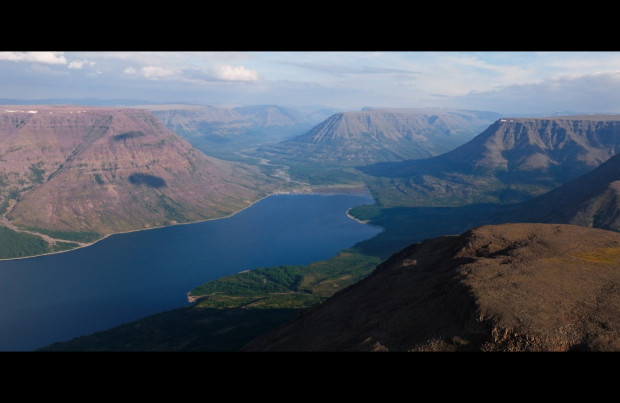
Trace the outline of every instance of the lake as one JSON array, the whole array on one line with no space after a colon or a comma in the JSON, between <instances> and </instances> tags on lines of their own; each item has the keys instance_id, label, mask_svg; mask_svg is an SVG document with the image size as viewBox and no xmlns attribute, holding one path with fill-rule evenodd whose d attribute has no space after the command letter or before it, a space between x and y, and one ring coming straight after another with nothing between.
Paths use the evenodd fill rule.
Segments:
<instances>
[{"instance_id":1,"label":"lake","mask_svg":"<svg viewBox=\"0 0 620 403\"><path fill-rule=\"evenodd\" d=\"M346 210L357 205L373 203L369 195L319 194L271 195L230 217L197 223L112 235L88 247L62 253L15 260L0 261L0 351L29 351L61 341L103 330L153 314L189 305L186 294L191 289L207 281L249 269L279 265L300 265L330 258L339 251L380 233L380 228L362 224L346 216Z\"/></svg>"}]
</instances>

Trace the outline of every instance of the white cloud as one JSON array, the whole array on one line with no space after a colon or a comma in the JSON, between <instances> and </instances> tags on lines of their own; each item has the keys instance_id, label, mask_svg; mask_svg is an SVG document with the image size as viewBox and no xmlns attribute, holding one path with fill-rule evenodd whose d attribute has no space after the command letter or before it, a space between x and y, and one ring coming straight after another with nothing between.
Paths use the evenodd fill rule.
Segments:
<instances>
[{"instance_id":1,"label":"white cloud","mask_svg":"<svg viewBox=\"0 0 620 403\"><path fill-rule=\"evenodd\" d=\"M523 114L552 113L556 111L568 111L580 113L620 113L620 99L617 95L620 91L620 71L611 73L583 75L578 77L565 77L557 79L549 79L534 83L512 85L495 89L490 91L473 91L462 97L455 98L461 106L466 105L470 108L492 110L503 113L519 113Z\"/></svg>"},{"instance_id":2,"label":"white cloud","mask_svg":"<svg viewBox=\"0 0 620 403\"><path fill-rule=\"evenodd\" d=\"M95 65L95 63L91 61L83 60L76 60L69 63L68 68L73 69L80 69L85 65L91 66L91 67Z\"/></svg>"},{"instance_id":3,"label":"white cloud","mask_svg":"<svg viewBox=\"0 0 620 403\"><path fill-rule=\"evenodd\" d=\"M577 110L620 111L620 52L332 52L66 52L0 52L0 87L3 95L18 98L23 95L45 97L84 93L86 98L94 93L114 97L121 93L130 98L136 93L150 93L157 101L169 99L229 103L319 104L344 108L372 105L412 107L419 106L444 106L491 110L508 113L525 113L561 110Z\"/></svg>"},{"instance_id":4,"label":"white cloud","mask_svg":"<svg viewBox=\"0 0 620 403\"><path fill-rule=\"evenodd\" d=\"M170 77L176 73L172 70L167 68L156 66L146 66L141 68L142 75L146 78L156 79Z\"/></svg>"},{"instance_id":5,"label":"white cloud","mask_svg":"<svg viewBox=\"0 0 620 403\"><path fill-rule=\"evenodd\" d=\"M62 52L0 52L0 60L4 60L18 62L31 62L49 64L67 64L67 61L65 57Z\"/></svg>"},{"instance_id":6,"label":"white cloud","mask_svg":"<svg viewBox=\"0 0 620 403\"><path fill-rule=\"evenodd\" d=\"M228 81L258 81L258 73L254 70L249 70L242 66L217 65L213 67L214 76L218 79Z\"/></svg>"}]
</instances>

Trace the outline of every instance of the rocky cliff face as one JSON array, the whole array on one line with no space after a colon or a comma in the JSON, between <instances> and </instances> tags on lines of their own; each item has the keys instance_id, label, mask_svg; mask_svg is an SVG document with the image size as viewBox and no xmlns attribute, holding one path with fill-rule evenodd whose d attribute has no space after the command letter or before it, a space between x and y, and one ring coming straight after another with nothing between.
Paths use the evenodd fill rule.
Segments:
<instances>
[{"instance_id":1,"label":"rocky cliff face","mask_svg":"<svg viewBox=\"0 0 620 403\"><path fill-rule=\"evenodd\" d=\"M398 161L415 158L426 158L446 152L464 143L483 130L497 118L497 114L468 111L431 109L370 109L357 112L336 113L313 128L305 134L280 143L262 146L257 150L257 155L268 158L326 162L335 165L366 165L380 161Z\"/></svg>"},{"instance_id":2,"label":"rocky cliff face","mask_svg":"<svg viewBox=\"0 0 620 403\"><path fill-rule=\"evenodd\" d=\"M377 267L369 277L339 292L325 302L301 315L288 325L247 345L245 350L280 351L463 351L620 351L620 233L569 225L541 224L504 224L474 228L459 236L447 236L431 239L407 247Z\"/></svg>"},{"instance_id":3,"label":"rocky cliff face","mask_svg":"<svg viewBox=\"0 0 620 403\"><path fill-rule=\"evenodd\" d=\"M477 202L519 202L557 187L595 168L620 151L620 115L589 115L581 116L538 118L501 119L467 143L449 152L430 159L378 164L360 169L375 178L388 178L400 191L412 196L412 204L424 204L434 201L434 204L463 204ZM369 178L373 186L379 186L385 181Z\"/></svg>"},{"instance_id":4,"label":"rocky cliff face","mask_svg":"<svg viewBox=\"0 0 620 403\"><path fill-rule=\"evenodd\" d=\"M0 111L0 190L5 214L17 226L73 231L92 231L104 234L218 217L235 212L264 195L274 186L255 168L209 158L181 138L168 130L147 110L66 106L1 106Z\"/></svg>"}]
</instances>

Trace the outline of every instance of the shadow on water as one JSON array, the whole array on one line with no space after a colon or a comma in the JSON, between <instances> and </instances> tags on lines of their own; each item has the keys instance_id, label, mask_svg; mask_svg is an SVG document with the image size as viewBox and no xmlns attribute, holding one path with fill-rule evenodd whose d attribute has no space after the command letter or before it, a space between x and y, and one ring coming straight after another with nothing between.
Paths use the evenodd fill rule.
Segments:
<instances>
[{"instance_id":1,"label":"shadow on water","mask_svg":"<svg viewBox=\"0 0 620 403\"><path fill-rule=\"evenodd\" d=\"M363 253L378 256L384 259L411 244L427 239L445 235L458 235L476 226L501 223L514 218L510 213L515 209L511 206L491 204L477 204L458 207L397 207L384 209L378 216L371 220L371 224L384 228L383 232L370 239L358 243L354 247Z\"/></svg>"}]
</instances>

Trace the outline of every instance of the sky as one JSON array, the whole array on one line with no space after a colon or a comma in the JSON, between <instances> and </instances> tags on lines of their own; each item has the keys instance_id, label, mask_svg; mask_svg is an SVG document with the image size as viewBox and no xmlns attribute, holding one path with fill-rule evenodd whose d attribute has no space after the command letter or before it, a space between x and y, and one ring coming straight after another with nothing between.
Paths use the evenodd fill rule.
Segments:
<instances>
[{"instance_id":1,"label":"sky","mask_svg":"<svg viewBox=\"0 0 620 403\"><path fill-rule=\"evenodd\" d=\"M105 100L128 99L159 103L187 103L207 105L277 105L291 107L319 106L343 110L358 110L364 107L392 107L407 108L436 107L491 111L509 115L546 115L562 113L620 113L620 52L519 52L386 51L355 51L221 52L109 52L105 51L87 52L40 52L0 51L0 98L17 100L76 99L94 98Z\"/></svg>"}]
</instances>

